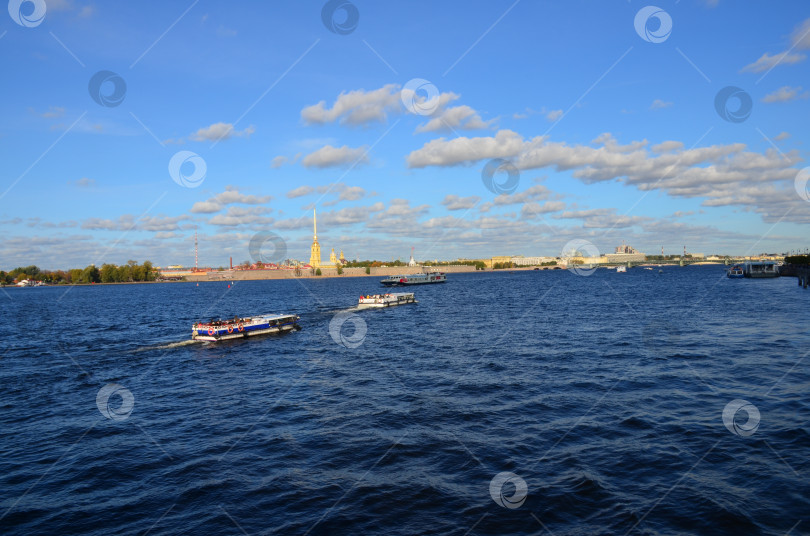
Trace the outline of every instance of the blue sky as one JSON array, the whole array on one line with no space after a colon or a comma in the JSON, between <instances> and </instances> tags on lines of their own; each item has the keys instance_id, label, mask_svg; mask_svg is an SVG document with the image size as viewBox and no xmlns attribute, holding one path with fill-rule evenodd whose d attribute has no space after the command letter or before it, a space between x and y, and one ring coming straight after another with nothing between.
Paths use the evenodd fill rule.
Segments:
<instances>
[{"instance_id":1,"label":"blue sky","mask_svg":"<svg viewBox=\"0 0 810 536\"><path fill-rule=\"evenodd\" d=\"M199 233L201 265L218 266L250 259L249 242L258 233L277 233L286 244L288 257L309 259L312 207L318 208L319 238L326 259L332 246L349 258L406 259L413 245L417 259L559 254L569 240L588 240L604 254L624 241L647 253L680 252L746 254L808 248L810 213L804 170L808 165L810 6L805 2L660 1L653 5L638 1L498 2L247 2L236 4L209 1L112 3L77 0L12 1L0 18L0 60L5 81L0 86L0 270L33 263L53 269L147 258L157 264L194 264L193 232ZM481 173L492 160L497 171L487 185ZM731 85L736 96L716 104L716 96ZM179 171L169 172L169 162L181 150Z\"/></svg>"}]
</instances>

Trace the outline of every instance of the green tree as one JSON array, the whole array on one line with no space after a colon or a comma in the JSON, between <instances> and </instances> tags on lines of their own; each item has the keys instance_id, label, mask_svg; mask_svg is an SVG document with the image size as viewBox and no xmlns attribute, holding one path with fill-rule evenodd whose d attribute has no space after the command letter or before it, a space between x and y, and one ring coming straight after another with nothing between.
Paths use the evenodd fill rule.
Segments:
<instances>
[{"instance_id":1,"label":"green tree","mask_svg":"<svg viewBox=\"0 0 810 536\"><path fill-rule=\"evenodd\" d=\"M98 268L93 265L89 265L82 272L81 278L81 282L88 283L96 283L100 282L100 277Z\"/></svg>"},{"instance_id":2,"label":"green tree","mask_svg":"<svg viewBox=\"0 0 810 536\"><path fill-rule=\"evenodd\" d=\"M321 276L322 274L322 272L320 268L317 268L315 272L316 277L317 276Z\"/></svg>"},{"instance_id":3,"label":"green tree","mask_svg":"<svg viewBox=\"0 0 810 536\"><path fill-rule=\"evenodd\" d=\"M143 262L144 274L144 281L151 281L155 280L156 274L153 268L152 262L147 260Z\"/></svg>"},{"instance_id":4,"label":"green tree","mask_svg":"<svg viewBox=\"0 0 810 536\"><path fill-rule=\"evenodd\" d=\"M132 269L132 277L133 281L145 281L145 273L143 265L135 265Z\"/></svg>"},{"instance_id":5,"label":"green tree","mask_svg":"<svg viewBox=\"0 0 810 536\"><path fill-rule=\"evenodd\" d=\"M132 267L128 265L118 266L117 270L118 272L117 281L122 282L127 282L132 281Z\"/></svg>"},{"instance_id":6,"label":"green tree","mask_svg":"<svg viewBox=\"0 0 810 536\"><path fill-rule=\"evenodd\" d=\"M69 270L68 274L68 278L69 282L73 284L77 284L82 282L81 280L82 270L77 268Z\"/></svg>"},{"instance_id":7,"label":"green tree","mask_svg":"<svg viewBox=\"0 0 810 536\"><path fill-rule=\"evenodd\" d=\"M365 272L366 274L370 274L370 266L366 266L365 268Z\"/></svg>"},{"instance_id":8,"label":"green tree","mask_svg":"<svg viewBox=\"0 0 810 536\"><path fill-rule=\"evenodd\" d=\"M112 264L108 264L104 263L100 270L100 281L103 283L112 283L117 281L118 274L118 270L116 266Z\"/></svg>"}]
</instances>

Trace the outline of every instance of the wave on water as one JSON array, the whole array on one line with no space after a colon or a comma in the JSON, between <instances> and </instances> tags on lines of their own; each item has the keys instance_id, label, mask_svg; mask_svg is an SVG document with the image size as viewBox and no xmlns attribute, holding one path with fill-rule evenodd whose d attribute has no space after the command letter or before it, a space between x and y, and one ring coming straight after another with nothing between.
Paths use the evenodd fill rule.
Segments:
<instances>
[{"instance_id":1,"label":"wave on water","mask_svg":"<svg viewBox=\"0 0 810 536\"><path fill-rule=\"evenodd\" d=\"M138 353L146 351L168 349L178 348L190 345L199 344L206 342L201 340L194 340L190 339L181 341L158 345L152 345L148 346L140 347L132 351L131 353Z\"/></svg>"}]
</instances>

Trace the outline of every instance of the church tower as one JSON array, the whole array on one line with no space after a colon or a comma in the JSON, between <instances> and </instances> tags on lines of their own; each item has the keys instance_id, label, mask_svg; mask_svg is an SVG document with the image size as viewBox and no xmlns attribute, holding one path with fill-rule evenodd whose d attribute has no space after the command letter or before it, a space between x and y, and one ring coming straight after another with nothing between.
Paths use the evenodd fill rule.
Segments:
<instances>
[{"instance_id":1,"label":"church tower","mask_svg":"<svg viewBox=\"0 0 810 536\"><path fill-rule=\"evenodd\" d=\"M338 263L338 261L336 255L334 251L334 248L331 249L330 260L330 265L337 265Z\"/></svg>"},{"instance_id":2,"label":"church tower","mask_svg":"<svg viewBox=\"0 0 810 536\"><path fill-rule=\"evenodd\" d=\"M313 242L311 248L311 254L309 263L313 268L317 268L321 266L321 257L320 246L317 239L317 231L316 212L313 208L313 227L314 233Z\"/></svg>"}]
</instances>

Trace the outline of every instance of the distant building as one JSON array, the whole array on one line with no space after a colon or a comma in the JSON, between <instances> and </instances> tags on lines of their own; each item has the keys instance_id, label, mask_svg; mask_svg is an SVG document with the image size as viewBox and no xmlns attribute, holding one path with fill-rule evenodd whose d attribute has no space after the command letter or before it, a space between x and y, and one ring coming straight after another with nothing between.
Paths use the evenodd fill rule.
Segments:
<instances>
[{"instance_id":1,"label":"distant building","mask_svg":"<svg viewBox=\"0 0 810 536\"><path fill-rule=\"evenodd\" d=\"M493 265L497 263L501 264L505 263L512 262L512 256L493 256L491 259L491 265Z\"/></svg>"},{"instance_id":2,"label":"distant building","mask_svg":"<svg viewBox=\"0 0 810 536\"><path fill-rule=\"evenodd\" d=\"M517 266L536 266L541 265L544 263L555 261L556 259L552 257L538 256L529 257L519 256L511 257L510 261Z\"/></svg>"},{"instance_id":3,"label":"distant building","mask_svg":"<svg viewBox=\"0 0 810 536\"><path fill-rule=\"evenodd\" d=\"M615 252L612 254L607 254L604 256L608 263L642 262L646 260L646 254L639 252L630 246L623 244L620 246L615 248Z\"/></svg>"}]
</instances>

